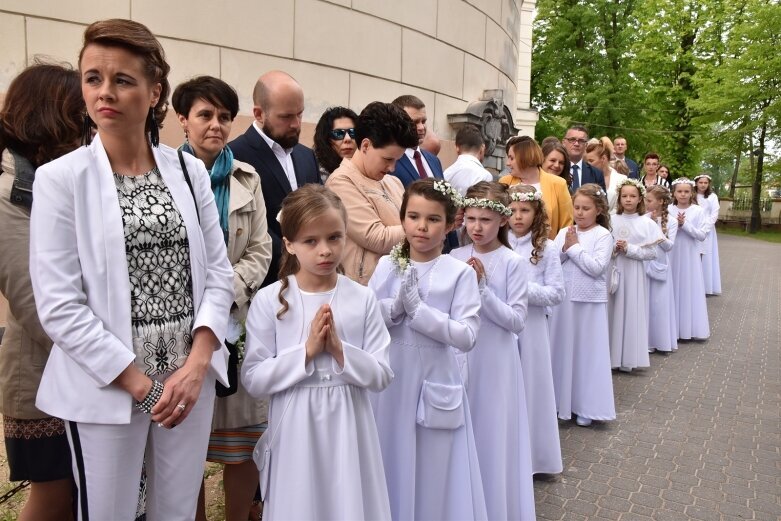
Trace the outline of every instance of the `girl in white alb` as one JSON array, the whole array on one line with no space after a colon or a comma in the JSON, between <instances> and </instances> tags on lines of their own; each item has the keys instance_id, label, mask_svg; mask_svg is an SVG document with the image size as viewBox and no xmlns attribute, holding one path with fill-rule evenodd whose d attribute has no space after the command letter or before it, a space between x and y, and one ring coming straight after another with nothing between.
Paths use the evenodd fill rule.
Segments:
<instances>
[{"instance_id":1,"label":"girl in white alb","mask_svg":"<svg viewBox=\"0 0 781 521\"><path fill-rule=\"evenodd\" d=\"M659 226L664 238L658 245L655 258L645 262L646 272L649 281L648 302L649 316L648 314L649 332L648 339L649 351L670 352L677 350L677 324L675 310L675 301L673 288L672 271L669 266L670 262L670 253L674 245L677 233L677 220L670 218L668 211L668 207L672 200L669 189L660 185L654 185L647 189L645 200L647 215L653 222Z\"/></svg>"},{"instance_id":2,"label":"girl in white alb","mask_svg":"<svg viewBox=\"0 0 781 521\"><path fill-rule=\"evenodd\" d=\"M697 200L699 205L706 213L711 227L704 243L703 270L705 290L707 295L721 295L721 287L720 266L717 235L715 226L718 219L720 205L716 193L712 191L711 178L708 174L700 174L694 178L697 190Z\"/></svg>"},{"instance_id":3,"label":"girl in white alb","mask_svg":"<svg viewBox=\"0 0 781 521\"><path fill-rule=\"evenodd\" d=\"M510 220L511 232L508 237L511 247L525 259L529 259L527 293L528 306L526 324L518 340L525 391L529 425L533 473L557 474L563 471L551 361L548 315L550 307L559 305L565 296L564 284L561 263L552 241L547 238L549 229L547 213L540 192L530 185L514 185L510 190L512 216Z\"/></svg>"},{"instance_id":4,"label":"girl in white alb","mask_svg":"<svg viewBox=\"0 0 781 521\"><path fill-rule=\"evenodd\" d=\"M535 515L530 440L525 390L516 336L523 331L527 314L527 285L528 261L512 251L507 240L510 198L505 185L482 181L470 187L464 200L465 240L468 244L451 252L452 256L470 265L476 272L481 294L481 325L475 348L467 354L467 390L489 519L514 519L534 521Z\"/></svg>"},{"instance_id":5,"label":"girl in white alb","mask_svg":"<svg viewBox=\"0 0 781 521\"><path fill-rule=\"evenodd\" d=\"M280 220L284 244L279 281L257 292L247 318L246 356L242 368L242 383L253 397L271 396L269 426L255 448L254 459L260 471L260 487L265 501L263 517L270 520L367 519L389 520L391 515L377 429L367 391L381 391L393 378L389 362L390 337L372 291L336 273L343 255L346 235L345 210L339 198L323 186L309 184L289 194L283 203Z\"/></svg>"},{"instance_id":6,"label":"girl in white alb","mask_svg":"<svg viewBox=\"0 0 781 521\"><path fill-rule=\"evenodd\" d=\"M626 179L617 187L618 197L617 213L611 217L612 234L615 242L613 265L610 267L618 272L618 283L609 296L608 312L610 332L611 366L627 372L635 368L650 366L648 339L648 315L647 278L643 262L656 258L656 244L662 240L660 230L656 224L643 216L645 212L644 199L645 189L641 183L632 179Z\"/></svg>"},{"instance_id":7,"label":"girl in white alb","mask_svg":"<svg viewBox=\"0 0 781 521\"><path fill-rule=\"evenodd\" d=\"M696 204L695 183L687 178L678 178L673 183L673 197L676 205L670 208L670 218L677 220L678 228L675 244L672 250L671 265L673 275L678 339L707 339L710 334L703 273L703 265L701 255L702 247L711 226L706 212Z\"/></svg>"},{"instance_id":8,"label":"girl in white alb","mask_svg":"<svg viewBox=\"0 0 781 521\"><path fill-rule=\"evenodd\" d=\"M445 182L426 178L409 185L402 201L401 216L406 239L381 259L369 283L379 299L383 317L391 335L390 362L396 378L386 389L372 398L382 451L393 520L488 519L469 406L453 347L467 352L474 347L479 326L480 295L474 271L464 263L441 253L446 234L454 225L459 194Z\"/></svg>"},{"instance_id":9,"label":"girl in white alb","mask_svg":"<svg viewBox=\"0 0 781 521\"><path fill-rule=\"evenodd\" d=\"M560 230L554 242L554 251L559 252L567 296L553 312L551 327L551 354L558 413L560 419L569 420L574 413L579 426L590 426L593 420L611 421L616 417L612 384L607 309L607 273L614 245L609 229L610 221L605 192L598 185L589 183L580 187L573 196L575 225Z\"/></svg>"}]
</instances>

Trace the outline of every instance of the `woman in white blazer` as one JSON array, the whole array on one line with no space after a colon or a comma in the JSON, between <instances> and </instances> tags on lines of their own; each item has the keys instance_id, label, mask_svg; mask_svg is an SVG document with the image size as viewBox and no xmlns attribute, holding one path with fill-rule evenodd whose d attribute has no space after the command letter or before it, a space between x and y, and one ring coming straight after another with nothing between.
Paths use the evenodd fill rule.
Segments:
<instances>
[{"instance_id":1,"label":"woman in white blazer","mask_svg":"<svg viewBox=\"0 0 781 521\"><path fill-rule=\"evenodd\" d=\"M36 175L31 223L30 270L40 321L54 343L35 402L40 411L65 419L79 499L79 519L132 520L135 514L143 461L147 472L147 520L193 520L209 435L217 379L227 386L225 332L229 309L233 300L233 272L228 261L208 176L202 162L186 154L181 161L173 149L158 145L158 122L164 118L169 87L163 49L145 26L128 20L106 20L88 26L79 60L82 88L89 118L98 130L92 143L42 167Z\"/></svg>"}]
</instances>

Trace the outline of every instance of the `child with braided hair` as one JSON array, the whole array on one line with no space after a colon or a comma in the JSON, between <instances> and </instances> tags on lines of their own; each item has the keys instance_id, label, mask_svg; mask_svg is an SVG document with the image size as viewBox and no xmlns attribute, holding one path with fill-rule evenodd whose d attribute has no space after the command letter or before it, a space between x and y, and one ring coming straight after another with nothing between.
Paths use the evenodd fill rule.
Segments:
<instances>
[{"instance_id":1,"label":"child with braided hair","mask_svg":"<svg viewBox=\"0 0 781 521\"><path fill-rule=\"evenodd\" d=\"M527 296L528 302L526 326L518 338L518 343L524 382L529 423L533 473L556 474L563 471L551 361L549 326L548 318L551 307L559 305L565 296L565 291L561 263L548 236L550 224L540 192L530 185L516 185L510 188L511 210L509 241L515 252L528 260L528 275Z\"/></svg>"},{"instance_id":2,"label":"child with braided hair","mask_svg":"<svg viewBox=\"0 0 781 521\"><path fill-rule=\"evenodd\" d=\"M473 267L480 288L481 324L475 348L466 355L467 393L472 414L474 431L489 519L535 519L533 480L527 406L521 361L517 348L517 336L524 330L527 314L527 286L528 260L513 252L508 243L510 208L510 199L507 186L498 183L482 181L470 187L464 200L465 244L449 254Z\"/></svg>"},{"instance_id":3,"label":"child with braided hair","mask_svg":"<svg viewBox=\"0 0 781 521\"><path fill-rule=\"evenodd\" d=\"M649 285L648 297L649 351L668 353L677 350L677 325L675 313L675 305L672 276L672 272L669 267L670 261L670 253L674 245L677 233L677 219L670 219L668 208L672 201L670 190L661 185L654 185L647 189L645 197L646 215L661 228L664 239L658 246L655 258L645 262L646 273L648 277Z\"/></svg>"}]
</instances>

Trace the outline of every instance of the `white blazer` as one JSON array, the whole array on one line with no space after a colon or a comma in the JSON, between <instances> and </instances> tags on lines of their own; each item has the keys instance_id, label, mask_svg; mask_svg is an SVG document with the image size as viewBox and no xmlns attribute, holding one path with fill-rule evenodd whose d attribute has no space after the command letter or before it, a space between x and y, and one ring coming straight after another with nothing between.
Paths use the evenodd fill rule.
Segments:
<instances>
[{"instance_id":1,"label":"white blazer","mask_svg":"<svg viewBox=\"0 0 781 521\"><path fill-rule=\"evenodd\" d=\"M131 335L130 286L123 225L116 187L108 157L98 134L89 147L82 147L39 168L33 187L34 199L30 227L30 272L40 322L54 343L37 394L36 407L50 415L71 421L107 424L129 423L134 402L130 394L111 383L135 359ZM224 339L230 307L233 301L233 271L229 262L208 174L202 162L189 154L184 154L187 169L192 181L201 221L199 226L193 197L185 181L176 150L161 144L153 149L154 159L184 221L189 242L194 310L193 330L203 326L210 328L218 339ZM227 349L221 344L212 357L211 368L222 383L227 384Z\"/></svg>"}]
</instances>

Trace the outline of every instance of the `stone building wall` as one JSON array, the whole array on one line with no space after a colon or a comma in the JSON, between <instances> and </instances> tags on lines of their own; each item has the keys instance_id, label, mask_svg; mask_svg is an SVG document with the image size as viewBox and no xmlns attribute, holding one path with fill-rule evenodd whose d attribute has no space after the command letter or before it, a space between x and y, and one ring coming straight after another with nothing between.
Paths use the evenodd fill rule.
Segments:
<instances>
[{"instance_id":1,"label":"stone building wall","mask_svg":"<svg viewBox=\"0 0 781 521\"><path fill-rule=\"evenodd\" d=\"M430 127L443 139L442 160L446 167L455 159L452 128L447 123L447 114L462 112L486 90L503 89L503 102L511 110L520 133L533 135L536 113L529 106L532 20L535 0L225 0L221 2L191 0L0 0L0 98L14 76L38 55L75 64L85 26L94 20L117 17L131 18L147 25L161 40L172 68L170 79L172 86L199 73L220 77L237 89L240 99L240 113L231 133L241 134L251 122L251 91L258 76L269 69L282 69L293 75L303 86L306 102L302 142L309 143L318 117L328 106L343 105L358 111L372 100L389 101L401 94L415 94L426 103ZM169 145L180 145L183 136L171 110L160 138Z\"/></svg>"}]
</instances>

